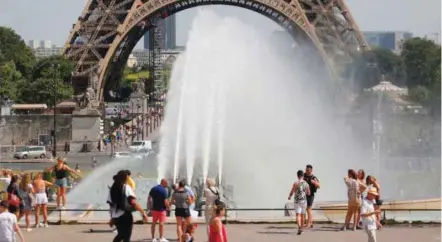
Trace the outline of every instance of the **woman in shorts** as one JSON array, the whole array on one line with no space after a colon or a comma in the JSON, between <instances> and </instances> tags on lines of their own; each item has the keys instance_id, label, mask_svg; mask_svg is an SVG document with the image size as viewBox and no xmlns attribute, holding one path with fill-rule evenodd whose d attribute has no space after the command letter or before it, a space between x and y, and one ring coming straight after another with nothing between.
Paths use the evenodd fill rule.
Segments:
<instances>
[{"instance_id":1,"label":"woman in shorts","mask_svg":"<svg viewBox=\"0 0 442 242\"><path fill-rule=\"evenodd\" d=\"M47 207L48 199L46 191L46 187L48 186L52 186L52 183L51 183L47 181L43 180L43 175L40 171L40 173L37 173L33 182L33 185L35 197L35 227L37 228L41 226L39 222L40 211L42 211L43 215L43 222L42 226L44 227L48 227L48 218Z\"/></svg>"},{"instance_id":2,"label":"woman in shorts","mask_svg":"<svg viewBox=\"0 0 442 242\"><path fill-rule=\"evenodd\" d=\"M191 199L188 193L186 192L185 187L185 183L186 182L182 181L178 183L178 189L176 190L172 196L171 203L175 205L175 214L177 225L177 234L178 238L182 238L183 234L183 228L187 227L187 225L189 225L191 221L190 220L191 216L189 207L191 203Z\"/></svg>"}]
</instances>

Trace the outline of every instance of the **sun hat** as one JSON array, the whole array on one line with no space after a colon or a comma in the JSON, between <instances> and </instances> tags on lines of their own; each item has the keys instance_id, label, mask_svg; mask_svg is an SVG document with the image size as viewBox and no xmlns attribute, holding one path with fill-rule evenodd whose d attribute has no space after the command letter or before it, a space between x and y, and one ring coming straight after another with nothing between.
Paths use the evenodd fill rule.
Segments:
<instances>
[{"instance_id":1,"label":"sun hat","mask_svg":"<svg viewBox=\"0 0 442 242\"><path fill-rule=\"evenodd\" d=\"M376 188L373 187L371 188L367 191L367 193L377 196L379 195Z\"/></svg>"}]
</instances>

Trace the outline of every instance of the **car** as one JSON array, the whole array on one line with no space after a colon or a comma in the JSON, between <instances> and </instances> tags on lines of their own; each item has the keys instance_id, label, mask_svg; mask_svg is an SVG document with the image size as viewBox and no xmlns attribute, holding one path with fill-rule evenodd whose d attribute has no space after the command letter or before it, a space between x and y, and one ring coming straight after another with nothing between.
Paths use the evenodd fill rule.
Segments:
<instances>
[{"instance_id":1,"label":"car","mask_svg":"<svg viewBox=\"0 0 442 242\"><path fill-rule=\"evenodd\" d=\"M142 157L140 155L134 154L130 152L115 152L112 156L112 158L136 158L141 159Z\"/></svg>"},{"instance_id":2,"label":"car","mask_svg":"<svg viewBox=\"0 0 442 242\"><path fill-rule=\"evenodd\" d=\"M17 159L25 159L32 158L39 159L37 158L43 159L47 157L45 146L26 146L17 150L14 154L14 158Z\"/></svg>"},{"instance_id":3,"label":"car","mask_svg":"<svg viewBox=\"0 0 442 242\"><path fill-rule=\"evenodd\" d=\"M152 149L152 141L148 140L143 140L145 141L133 141L129 148L131 152L136 152L149 153Z\"/></svg>"}]
</instances>

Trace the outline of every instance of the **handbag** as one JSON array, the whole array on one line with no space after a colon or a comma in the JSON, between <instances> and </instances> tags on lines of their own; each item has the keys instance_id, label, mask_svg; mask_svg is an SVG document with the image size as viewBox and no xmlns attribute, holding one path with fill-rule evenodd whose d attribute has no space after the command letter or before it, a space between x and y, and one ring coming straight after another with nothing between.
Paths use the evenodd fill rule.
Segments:
<instances>
[{"instance_id":1,"label":"handbag","mask_svg":"<svg viewBox=\"0 0 442 242\"><path fill-rule=\"evenodd\" d=\"M217 207L221 206L225 206L225 203L221 201L220 194L219 196L219 192L217 189L216 192L214 191L210 188L209 189L213 194L217 196L217 197L214 202L214 203Z\"/></svg>"},{"instance_id":2,"label":"handbag","mask_svg":"<svg viewBox=\"0 0 442 242\"><path fill-rule=\"evenodd\" d=\"M14 188L10 194L9 192L9 197L8 202L9 206L18 207L19 207L20 203L20 198L15 194L14 193L15 189Z\"/></svg>"}]
</instances>

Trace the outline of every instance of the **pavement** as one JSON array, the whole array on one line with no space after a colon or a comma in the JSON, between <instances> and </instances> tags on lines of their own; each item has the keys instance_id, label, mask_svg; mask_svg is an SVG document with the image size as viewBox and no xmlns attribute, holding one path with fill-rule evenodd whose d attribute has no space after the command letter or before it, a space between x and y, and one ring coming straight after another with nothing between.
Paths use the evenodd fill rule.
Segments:
<instances>
[{"instance_id":1,"label":"pavement","mask_svg":"<svg viewBox=\"0 0 442 242\"><path fill-rule=\"evenodd\" d=\"M301 242L352 242L367 241L367 237L364 231L347 231L343 232L339 231L340 225L316 225L314 228L306 230L301 236L296 235L296 230L295 225L250 224L245 225L227 224L228 242L244 242L248 241L253 242L290 242L294 241ZM27 242L55 242L59 241L68 242L89 241L100 242L111 241L116 234L110 231L108 226L104 225L54 225L49 228L34 229L33 231L24 233ZM400 226L398 227L386 227L377 232L377 240L382 241L425 242L441 241L441 226L418 227ZM140 242L151 241L150 236L150 225L135 225L131 242ZM170 241L176 241L175 225L166 225L165 230L166 238ZM197 229L195 236L196 241L207 241L205 233L205 227L201 225ZM92 228L95 232L89 232Z\"/></svg>"}]
</instances>

